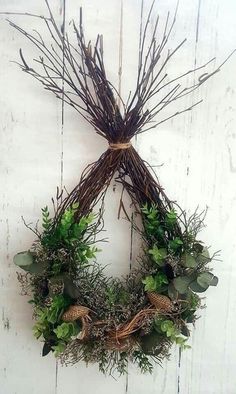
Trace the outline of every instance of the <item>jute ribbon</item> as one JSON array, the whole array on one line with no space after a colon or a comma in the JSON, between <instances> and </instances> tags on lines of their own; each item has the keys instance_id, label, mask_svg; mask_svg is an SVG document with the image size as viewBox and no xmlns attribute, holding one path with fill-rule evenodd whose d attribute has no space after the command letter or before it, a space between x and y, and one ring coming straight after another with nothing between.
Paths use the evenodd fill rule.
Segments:
<instances>
[{"instance_id":1,"label":"jute ribbon","mask_svg":"<svg viewBox=\"0 0 236 394\"><path fill-rule=\"evenodd\" d=\"M116 142L118 143L111 143L109 144L109 148L112 150L119 150L126 149L130 148L132 144L131 143L131 142L122 143Z\"/></svg>"}]
</instances>

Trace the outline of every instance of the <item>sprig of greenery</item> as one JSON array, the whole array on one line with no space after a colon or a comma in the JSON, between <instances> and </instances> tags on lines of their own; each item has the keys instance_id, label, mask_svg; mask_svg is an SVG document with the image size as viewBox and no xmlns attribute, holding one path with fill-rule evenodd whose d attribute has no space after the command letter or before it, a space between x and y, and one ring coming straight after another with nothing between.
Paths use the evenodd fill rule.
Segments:
<instances>
[{"instance_id":1,"label":"sprig of greenery","mask_svg":"<svg viewBox=\"0 0 236 394\"><path fill-rule=\"evenodd\" d=\"M136 351L133 352L133 356L132 356L134 363L136 363L140 369L142 373L152 373L153 369L153 365L150 360L150 359L144 352L136 350Z\"/></svg>"},{"instance_id":2,"label":"sprig of greenery","mask_svg":"<svg viewBox=\"0 0 236 394\"><path fill-rule=\"evenodd\" d=\"M163 266L164 262L165 257L166 259L167 254L167 250L164 248L158 248L156 244L154 244L154 245L150 250L149 248L148 252L152 257L153 260L157 265L162 266Z\"/></svg>"},{"instance_id":3,"label":"sprig of greenery","mask_svg":"<svg viewBox=\"0 0 236 394\"><path fill-rule=\"evenodd\" d=\"M83 216L78 223L75 219L75 215L78 209L79 205L78 204L74 204L65 210L60 219L59 223L56 224L55 229L52 225L53 221L49 216L49 212L47 207L42 210L43 218L43 223L44 231L41 242L45 246L51 248L56 248L65 246L71 248L75 248L81 241L85 233L94 220L95 216L92 212L86 216Z\"/></svg>"},{"instance_id":4,"label":"sprig of greenery","mask_svg":"<svg viewBox=\"0 0 236 394\"><path fill-rule=\"evenodd\" d=\"M49 232L51 229L53 221L51 217L50 219L50 214L48 208L48 206L45 206L47 207L41 209L42 213L42 226L46 232Z\"/></svg>"},{"instance_id":5,"label":"sprig of greenery","mask_svg":"<svg viewBox=\"0 0 236 394\"><path fill-rule=\"evenodd\" d=\"M176 326L172 320L167 319L159 317L157 317L154 321L154 327L157 332L160 333L164 334L169 339L173 342L177 344L182 348L180 349L185 349L190 348L190 346L186 344L187 338L184 338L181 334L180 330Z\"/></svg>"},{"instance_id":6,"label":"sprig of greenery","mask_svg":"<svg viewBox=\"0 0 236 394\"><path fill-rule=\"evenodd\" d=\"M153 292L155 291L159 293L160 293L166 290L167 288L168 280L166 275L162 272L158 272L155 276L150 275L145 277L142 281L142 282L145 286L145 291L149 292Z\"/></svg>"},{"instance_id":7,"label":"sprig of greenery","mask_svg":"<svg viewBox=\"0 0 236 394\"><path fill-rule=\"evenodd\" d=\"M38 339L43 336L47 350L46 355L50 350L54 351L56 356L63 351L67 343L68 343L72 336L77 335L79 331L79 327L74 323L68 323L62 322L61 317L65 310L69 306L70 302L69 298L62 295L57 295L52 298L50 307L38 307L37 304L35 308L36 318L36 322L33 328L34 336Z\"/></svg>"}]
</instances>

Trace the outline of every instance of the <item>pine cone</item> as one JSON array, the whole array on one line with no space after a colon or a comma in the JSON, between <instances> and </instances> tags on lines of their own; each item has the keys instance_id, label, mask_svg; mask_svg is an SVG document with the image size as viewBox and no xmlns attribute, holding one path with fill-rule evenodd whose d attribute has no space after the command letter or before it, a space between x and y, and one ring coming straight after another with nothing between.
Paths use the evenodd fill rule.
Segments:
<instances>
[{"instance_id":1,"label":"pine cone","mask_svg":"<svg viewBox=\"0 0 236 394\"><path fill-rule=\"evenodd\" d=\"M170 312L173 310L173 306L172 302L167 296L158 294L159 293L152 292L148 292L147 295L151 304L157 309L164 312Z\"/></svg>"},{"instance_id":2,"label":"pine cone","mask_svg":"<svg viewBox=\"0 0 236 394\"><path fill-rule=\"evenodd\" d=\"M82 318L86 316L88 316L90 309L86 307L79 305L71 305L64 313L62 317L62 320L66 322L70 322Z\"/></svg>"}]
</instances>

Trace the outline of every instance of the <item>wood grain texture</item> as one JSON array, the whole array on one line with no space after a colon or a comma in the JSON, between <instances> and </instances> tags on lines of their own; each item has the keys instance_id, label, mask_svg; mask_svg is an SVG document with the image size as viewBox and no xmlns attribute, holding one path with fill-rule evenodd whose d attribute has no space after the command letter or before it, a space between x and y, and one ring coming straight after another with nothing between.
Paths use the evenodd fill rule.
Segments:
<instances>
[{"instance_id":1,"label":"wood grain texture","mask_svg":"<svg viewBox=\"0 0 236 394\"><path fill-rule=\"evenodd\" d=\"M134 141L139 152L154 168L168 195L177 201L190 212L198 206L203 210L208 205L207 226L202 235L213 251L220 249L222 262L215 262L215 272L220 278L219 287L208 290L206 299L207 309L202 310L201 317L192 333L192 349L181 354L173 350L170 361L155 369L153 376L141 375L133 366L129 365L129 375L116 380L111 377L105 378L97 370L96 365L86 368L83 364L66 368L56 364L54 357L40 358L41 345L34 340L31 330L32 323L31 308L20 294L12 261L13 255L18 251L29 247L34 237L22 224L21 215L29 222L36 222L40 214L40 208L50 202L58 184L65 185L69 191L79 178L82 170L87 164L97 159L107 146L91 128L68 107L63 105L28 76L23 74L11 60L17 60L17 51L20 47L25 48L27 56L34 57L34 51L26 41L10 28L1 15L0 24L0 51L1 55L0 84L1 88L0 103L0 305L1 312L0 329L1 346L0 365L0 394L58 394L71 393L90 394L95 393L134 394L236 394L236 304L235 269L236 249L235 232L236 202L236 103L235 99L236 81L236 56L199 92L185 100L186 107L202 95L204 102L197 109L142 135ZM99 31L104 35L105 59L109 76L125 97L135 85L140 27L152 0L51 0L50 4L59 24L65 23L67 28L72 19L78 20L80 4L84 7L84 17L87 37L94 38ZM217 65L236 47L235 15L236 7L235 0L181 0L176 26L173 33L173 46L181 39L187 37L188 41L171 66L170 73L177 73L184 68L188 69L215 56ZM139 241L125 220L116 220L121 190L114 181L106 201L105 222L109 243L102 245L103 251L99 257L100 264L109 264L107 272L113 275L121 275L127 272L136 259ZM46 10L43 0L32 0L28 3L23 0L0 0L0 11L21 12L28 11L37 14L45 14ZM154 8L163 18L175 5L175 0L158 0ZM14 20L31 29L44 27L37 18L14 16ZM129 210L129 202L126 195L125 200Z\"/></svg>"}]
</instances>

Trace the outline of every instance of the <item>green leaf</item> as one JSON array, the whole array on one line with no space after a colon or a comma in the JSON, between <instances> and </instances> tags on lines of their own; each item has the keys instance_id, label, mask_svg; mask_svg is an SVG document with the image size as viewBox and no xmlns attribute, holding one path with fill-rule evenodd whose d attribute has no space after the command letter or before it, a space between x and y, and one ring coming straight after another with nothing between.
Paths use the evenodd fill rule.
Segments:
<instances>
[{"instance_id":1,"label":"green leaf","mask_svg":"<svg viewBox=\"0 0 236 394\"><path fill-rule=\"evenodd\" d=\"M77 203L73 203L72 206L72 210L74 211L78 210L79 206L79 205L78 201Z\"/></svg>"},{"instance_id":2,"label":"green leaf","mask_svg":"<svg viewBox=\"0 0 236 394\"><path fill-rule=\"evenodd\" d=\"M187 324L182 323L180 328L181 334L185 336L185 337L189 337L190 336L190 332L187 326L185 325Z\"/></svg>"},{"instance_id":3,"label":"green leaf","mask_svg":"<svg viewBox=\"0 0 236 394\"><path fill-rule=\"evenodd\" d=\"M195 281L191 282L189 287L190 287L192 291L199 293L205 292L209 286L207 285L203 287L199 285L199 284L196 279Z\"/></svg>"},{"instance_id":4,"label":"green leaf","mask_svg":"<svg viewBox=\"0 0 236 394\"><path fill-rule=\"evenodd\" d=\"M179 331L175 326L172 320L166 320L162 322L160 326L162 332L165 333L168 338L171 338L171 340L175 340L174 339L179 333Z\"/></svg>"},{"instance_id":5,"label":"green leaf","mask_svg":"<svg viewBox=\"0 0 236 394\"><path fill-rule=\"evenodd\" d=\"M177 220L177 214L175 210L173 209L169 211L166 215L165 222L168 227L170 227L176 224Z\"/></svg>"},{"instance_id":6,"label":"green leaf","mask_svg":"<svg viewBox=\"0 0 236 394\"><path fill-rule=\"evenodd\" d=\"M212 281L211 280L210 286L217 286L218 284L219 279L218 278L217 276L213 276Z\"/></svg>"},{"instance_id":7,"label":"green leaf","mask_svg":"<svg viewBox=\"0 0 236 394\"><path fill-rule=\"evenodd\" d=\"M218 278L215 276L210 272L203 272L199 274L197 278L197 281L200 286L204 288L210 286L216 286L218 283Z\"/></svg>"},{"instance_id":8,"label":"green leaf","mask_svg":"<svg viewBox=\"0 0 236 394\"><path fill-rule=\"evenodd\" d=\"M169 241L169 249L175 253L176 252L181 248L183 244L182 240L178 237L177 237L173 240Z\"/></svg>"},{"instance_id":9,"label":"green leaf","mask_svg":"<svg viewBox=\"0 0 236 394\"><path fill-rule=\"evenodd\" d=\"M211 261L211 256L210 258L209 250L205 247L204 247L201 253L197 256L197 260L199 263L206 264Z\"/></svg>"},{"instance_id":10,"label":"green leaf","mask_svg":"<svg viewBox=\"0 0 236 394\"><path fill-rule=\"evenodd\" d=\"M64 295L60 295L62 294L58 295L57 295L53 297L53 302L52 307L58 308L57 307L61 310L62 309L68 308L67 307L71 304L71 300L67 297Z\"/></svg>"},{"instance_id":11,"label":"green leaf","mask_svg":"<svg viewBox=\"0 0 236 394\"><path fill-rule=\"evenodd\" d=\"M195 258L191 255L187 253L186 253L182 256L181 260L184 266L188 268L195 268L197 266L197 262Z\"/></svg>"},{"instance_id":12,"label":"green leaf","mask_svg":"<svg viewBox=\"0 0 236 394\"><path fill-rule=\"evenodd\" d=\"M33 334L36 339L39 339L41 336L43 332L43 330L40 330L42 329L38 326L37 322L33 327Z\"/></svg>"},{"instance_id":13,"label":"green leaf","mask_svg":"<svg viewBox=\"0 0 236 394\"><path fill-rule=\"evenodd\" d=\"M189 312L187 316L185 318L186 322L189 323L194 323L196 320L195 312L194 311L190 311L192 312Z\"/></svg>"},{"instance_id":14,"label":"green leaf","mask_svg":"<svg viewBox=\"0 0 236 394\"><path fill-rule=\"evenodd\" d=\"M87 259L91 259L96 257L96 254L99 250L95 247L87 247L87 249L86 249L84 254Z\"/></svg>"},{"instance_id":15,"label":"green leaf","mask_svg":"<svg viewBox=\"0 0 236 394\"><path fill-rule=\"evenodd\" d=\"M145 203L141 208L141 211L146 215L147 215L149 211L148 204L149 203Z\"/></svg>"},{"instance_id":16,"label":"green leaf","mask_svg":"<svg viewBox=\"0 0 236 394\"><path fill-rule=\"evenodd\" d=\"M32 264L26 268L24 269L26 270L30 273L36 275L40 275L45 272L46 269L48 265L47 262L41 261L40 262L36 262Z\"/></svg>"},{"instance_id":17,"label":"green leaf","mask_svg":"<svg viewBox=\"0 0 236 394\"><path fill-rule=\"evenodd\" d=\"M171 282L168 286L168 295L172 300L176 300L178 297L178 292L175 287L173 283Z\"/></svg>"},{"instance_id":18,"label":"green leaf","mask_svg":"<svg viewBox=\"0 0 236 394\"><path fill-rule=\"evenodd\" d=\"M79 329L75 324L71 322L69 323L63 322L63 323L53 330L56 335L58 339L62 339L66 341L67 341L71 338L70 337L77 335L79 331Z\"/></svg>"},{"instance_id":19,"label":"green leaf","mask_svg":"<svg viewBox=\"0 0 236 394\"><path fill-rule=\"evenodd\" d=\"M181 294L182 294L186 293L189 285L192 280L193 280L191 276L180 276L176 278L173 281L174 286L177 291Z\"/></svg>"},{"instance_id":20,"label":"green leaf","mask_svg":"<svg viewBox=\"0 0 236 394\"><path fill-rule=\"evenodd\" d=\"M166 275L162 272L158 272L156 276L155 277L156 287L156 291L158 292L162 292L168 283L168 280Z\"/></svg>"},{"instance_id":21,"label":"green leaf","mask_svg":"<svg viewBox=\"0 0 236 394\"><path fill-rule=\"evenodd\" d=\"M167 288L168 280L166 275L162 272L158 272L155 276L148 276L144 279L142 281L143 284L145 284L145 291L149 292L156 291L162 291Z\"/></svg>"},{"instance_id":22,"label":"green leaf","mask_svg":"<svg viewBox=\"0 0 236 394\"><path fill-rule=\"evenodd\" d=\"M56 323L58 319L59 311L60 311L58 307L54 308L53 308L48 311L48 321L53 324L55 324Z\"/></svg>"},{"instance_id":23,"label":"green leaf","mask_svg":"<svg viewBox=\"0 0 236 394\"><path fill-rule=\"evenodd\" d=\"M41 262L35 261L35 259L34 254L29 251L25 251L19 253L14 256L13 260L16 265L28 272L35 275L43 273L47 267L47 263L45 262Z\"/></svg>"},{"instance_id":24,"label":"green leaf","mask_svg":"<svg viewBox=\"0 0 236 394\"><path fill-rule=\"evenodd\" d=\"M188 345L186 345L186 341L189 339L181 337L176 337L174 340L176 344L180 346L182 350L188 349L192 347Z\"/></svg>"},{"instance_id":25,"label":"green leaf","mask_svg":"<svg viewBox=\"0 0 236 394\"><path fill-rule=\"evenodd\" d=\"M15 265L16 265L24 269L34 263L34 255L29 251L24 251L15 255L13 259Z\"/></svg>"},{"instance_id":26,"label":"green leaf","mask_svg":"<svg viewBox=\"0 0 236 394\"><path fill-rule=\"evenodd\" d=\"M163 261L166 256L167 256L167 252L165 248L160 248L160 249L155 245L154 244L153 248L148 251L149 254L152 255L153 260L159 265L163 265Z\"/></svg>"},{"instance_id":27,"label":"green leaf","mask_svg":"<svg viewBox=\"0 0 236 394\"><path fill-rule=\"evenodd\" d=\"M52 351L52 348L50 344L46 342L45 342L43 346L42 353L43 358L45 356Z\"/></svg>"},{"instance_id":28,"label":"green leaf","mask_svg":"<svg viewBox=\"0 0 236 394\"><path fill-rule=\"evenodd\" d=\"M47 205L46 207L41 209L42 213L42 225L44 229L46 232L50 230L52 223L52 219L50 218L49 217L50 214Z\"/></svg>"},{"instance_id":29,"label":"green leaf","mask_svg":"<svg viewBox=\"0 0 236 394\"><path fill-rule=\"evenodd\" d=\"M56 335L58 339L63 339L67 337L70 332L70 327L68 323L62 323L62 324L57 327L57 328L53 330Z\"/></svg>"},{"instance_id":30,"label":"green leaf","mask_svg":"<svg viewBox=\"0 0 236 394\"><path fill-rule=\"evenodd\" d=\"M167 332L169 330L173 329L174 325L174 323L170 320L166 320L162 322L161 325L161 329L163 332Z\"/></svg>"},{"instance_id":31,"label":"green leaf","mask_svg":"<svg viewBox=\"0 0 236 394\"><path fill-rule=\"evenodd\" d=\"M54 354L56 357L62 353L63 353L64 349L65 351L66 344L64 342L60 341L57 345L53 346L52 347L52 348L54 352Z\"/></svg>"},{"instance_id":32,"label":"green leaf","mask_svg":"<svg viewBox=\"0 0 236 394\"><path fill-rule=\"evenodd\" d=\"M146 278L142 280L142 283L145 284L145 291L151 292L156 290L156 281L154 277L152 276L147 276Z\"/></svg>"}]
</instances>

